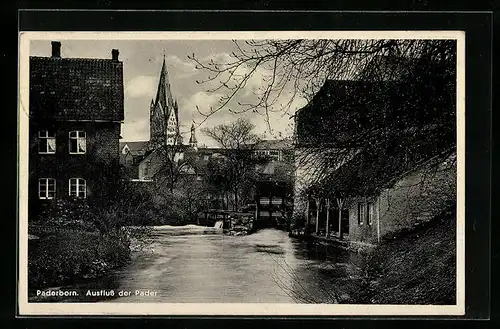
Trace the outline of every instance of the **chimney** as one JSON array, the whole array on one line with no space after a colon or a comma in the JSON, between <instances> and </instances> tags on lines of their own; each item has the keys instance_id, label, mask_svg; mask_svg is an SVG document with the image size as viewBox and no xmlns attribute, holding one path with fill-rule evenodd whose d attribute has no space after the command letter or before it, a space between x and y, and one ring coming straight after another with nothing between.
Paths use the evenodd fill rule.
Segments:
<instances>
[{"instance_id":1,"label":"chimney","mask_svg":"<svg viewBox=\"0 0 500 329\"><path fill-rule=\"evenodd\" d=\"M60 58L61 56L60 50L61 46L61 43L58 41L53 41L51 42L52 48L52 57L55 58Z\"/></svg>"},{"instance_id":2,"label":"chimney","mask_svg":"<svg viewBox=\"0 0 500 329\"><path fill-rule=\"evenodd\" d=\"M112 60L114 61L118 61L119 54L119 50L117 49L112 49Z\"/></svg>"}]
</instances>

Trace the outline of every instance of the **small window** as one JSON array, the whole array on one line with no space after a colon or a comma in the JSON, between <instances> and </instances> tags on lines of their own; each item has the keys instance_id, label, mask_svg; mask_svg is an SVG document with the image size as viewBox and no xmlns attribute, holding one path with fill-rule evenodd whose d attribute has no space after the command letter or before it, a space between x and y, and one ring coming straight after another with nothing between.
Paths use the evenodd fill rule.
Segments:
<instances>
[{"instance_id":1,"label":"small window","mask_svg":"<svg viewBox=\"0 0 500 329\"><path fill-rule=\"evenodd\" d=\"M56 152L56 142L55 133L52 131L45 130L41 130L38 135L39 139L39 153L42 154L55 154Z\"/></svg>"},{"instance_id":2,"label":"small window","mask_svg":"<svg viewBox=\"0 0 500 329\"><path fill-rule=\"evenodd\" d=\"M39 198L42 199L53 199L55 198L56 188L56 183L55 179L51 178L43 178L39 179Z\"/></svg>"},{"instance_id":3,"label":"small window","mask_svg":"<svg viewBox=\"0 0 500 329\"><path fill-rule=\"evenodd\" d=\"M204 161L209 161L210 156L208 155L204 155Z\"/></svg>"},{"instance_id":4,"label":"small window","mask_svg":"<svg viewBox=\"0 0 500 329\"><path fill-rule=\"evenodd\" d=\"M368 203L367 206L368 221L368 225L370 225L370 227L373 223L374 210L374 206L373 203Z\"/></svg>"},{"instance_id":5,"label":"small window","mask_svg":"<svg viewBox=\"0 0 500 329\"><path fill-rule=\"evenodd\" d=\"M269 156L272 160L279 161L279 151L275 150L271 150L270 152L269 150Z\"/></svg>"},{"instance_id":6,"label":"small window","mask_svg":"<svg viewBox=\"0 0 500 329\"><path fill-rule=\"evenodd\" d=\"M86 152L86 133L83 131L71 131L69 134L69 153L72 154L85 154Z\"/></svg>"},{"instance_id":7,"label":"small window","mask_svg":"<svg viewBox=\"0 0 500 329\"><path fill-rule=\"evenodd\" d=\"M358 203L358 225L363 225L364 215L364 207L363 203Z\"/></svg>"},{"instance_id":8,"label":"small window","mask_svg":"<svg viewBox=\"0 0 500 329\"><path fill-rule=\"evenodd\" d=\"M81 198L86 198L86 182L84 179L80 178L71 178L69 181L69 195L74 197Z\"/></svg>"}]
</instances>

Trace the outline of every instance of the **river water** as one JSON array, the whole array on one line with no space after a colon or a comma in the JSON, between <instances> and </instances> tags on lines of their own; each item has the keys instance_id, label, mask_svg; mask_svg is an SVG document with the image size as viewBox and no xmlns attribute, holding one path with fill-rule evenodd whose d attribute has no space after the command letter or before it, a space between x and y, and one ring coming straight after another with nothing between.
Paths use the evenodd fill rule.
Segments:
<instances>
[{"instance_id":1,"label":"river water","mask_svg":"<svg viewBox=\"0 0 500 329\"><path fill-rule=\"evenodd\" d=\"M92 301L122 302L203 303L337 303L340 298L345 298L341 283L357 277L357 254L331 247L314 245L289 237L287 232L274 229L265 229L247 236L230 236L222 234L221 230L196 226L172 227L154 228L149 244L142 251L134 253L132 263L96 284L91 285L92 291L99 292L99 289L114 290L114 296L94 297ZM77 287L81 292L83 300L90 300L83 295L87 287ZM128 292L130 296L122 296Z\"/></svg>"}]
</instances>

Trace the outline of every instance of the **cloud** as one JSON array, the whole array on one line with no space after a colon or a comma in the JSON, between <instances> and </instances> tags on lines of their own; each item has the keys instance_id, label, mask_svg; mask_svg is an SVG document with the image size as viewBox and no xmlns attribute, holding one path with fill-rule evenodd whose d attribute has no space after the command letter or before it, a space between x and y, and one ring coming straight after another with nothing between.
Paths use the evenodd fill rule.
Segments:
<instances>
[{"instance_id":1,"label":"cloud","mask_svg":"<svg viewBox=\"0 0 500 329\"><path fill-rule=\"evenodd\" d=\"M123 137L122 141L140 141L149 140L149 118L130 122L125 121L121 126L121 136Z\"/></svg>"},{"instance_id":2,"label":"cloud","mask_svg":"<svg viewBox=\"0 0 500 329\"><path fill-rule=\"evenodd\" d=\"M209 113L211 110L211 108L216 108L219 104L220 100L223 95L219 93L208 93L204 91L198 91L186 99L180 99L179 103L180 111L180 115L188 113L191 114L191 118L185 117L180 118L186 120L193 119L199 115L197 108L203 113Z\"/></svg>"},{"instance_id":3,"label":"cloud","mask_svg":"<svg viewBox=\"0 0 500 329\"><path fill-rule=\"evenodd\" d=\"M210 55L207 56L200 59L201 63L208 63L213 61L214 64L221 65L225 65L233 62L237 59L230 54L226 52L221 52L223 53L218 53Z\"/></svg>"},{"instance_id":4,"label":"cloud","mask_svg":"<svg viewBox=\"0 0 500 329\"><path fill-rule=\"evenodd\" d=\"M249 97L253 95L262 93L271 81L272 71L262 66L257 66L256 69L253 65L249 65L245 63L229 68L227 65L238 62L238 59L227 53L220 53L205 57L200 60L204 65L215 67L219 70L229 69L227 71L220 74L216 80L212 81L208 84L211 88L215 88L219 86L222 81L226 82L230 89L241 83L248 75L248 78L238 92L238 96L243 97ZM214 75L205 71L210 77Z\"/></svg>"},{"instance_id":5,"label":"cloud","mask_svg":"<svg viewBox=\"0 0 500 329\"><path fill-rule=\"evenodd\" d=\"M175 76L176 80L178 79L182 79L191 77L199 72L197 68L195 63L188 60L184 60L179 57L175 55L169 55L165 57L165 61L167 65L167 70L170 76ZM160 67L163 60L163 55L159 55L154 58L155 62L159 63Z\"/></svg>"},{"instance_id":6,"label":"cloud","mask_svg":"<svg viewBox=\"0 0 500 329\"><path fill-rule=\"evenodd\" d=\"M157 77L153 76L148 76L140 75L142 76L137 76L129 80L126 84L125 92L126 96L131 97L149 97L149 98L153 97L156 91Z\"/></svg>"},{"instance_id":7,"label":"cloud","mask_svg":"<svg viewBox=\"0 0 500 329\"><path fill-rule=\"evenodd\" d=\"M170 68L175 71L176 71L176 78L185 78L190 77L196 74L198 71L195 64L191 62L184 61L178 57L174 55L171 55L166 57L166 62L169 67Z\"/></svg>"}]
</instances>

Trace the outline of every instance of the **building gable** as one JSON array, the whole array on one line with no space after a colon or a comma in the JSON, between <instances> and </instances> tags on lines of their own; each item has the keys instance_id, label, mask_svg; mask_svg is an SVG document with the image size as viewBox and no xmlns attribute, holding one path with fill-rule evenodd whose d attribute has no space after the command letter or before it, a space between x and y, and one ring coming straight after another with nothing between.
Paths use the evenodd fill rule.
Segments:
<instances>
[{"instance_id":1,"label":"building gable","mask_svg":"<svg viewBox=\"0 0 500 329\"><path fill-rule=\"evenodd\" d=\"M80 121L123 121L124 115L123 70L123 64L117 58L111 59L97 59L46 57L30 57L30 116L39 120Z\"/></svg>"}]
</instances>

